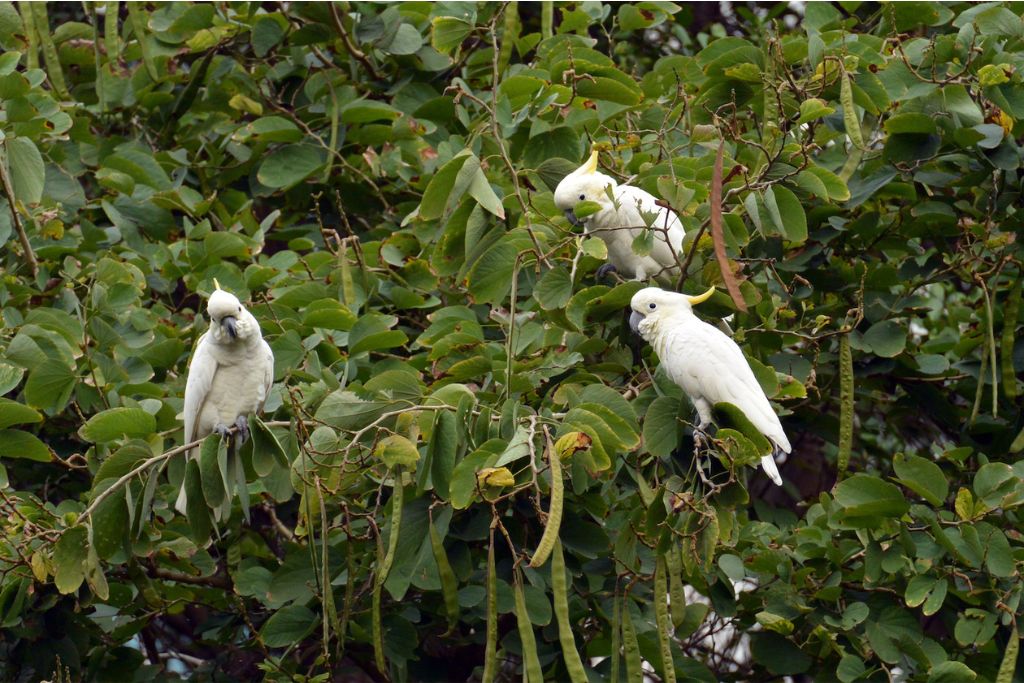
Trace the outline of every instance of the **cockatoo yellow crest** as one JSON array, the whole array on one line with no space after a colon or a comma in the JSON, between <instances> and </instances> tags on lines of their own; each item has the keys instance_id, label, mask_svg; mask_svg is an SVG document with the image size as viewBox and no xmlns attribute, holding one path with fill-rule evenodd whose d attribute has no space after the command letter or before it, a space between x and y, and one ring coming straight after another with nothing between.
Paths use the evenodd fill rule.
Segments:
<instances>
[{"instance_id":1,"label":"cockatoo yellow crest","mask_svg":"<svg viewBox=\"0 0 1024 683\"><path fill-rule=\"evenodd\" d=\"M272 350L262 336L259 324L234 295L221 289L219 283L214 279L215 290L208 299L207 310L210 321L209 329L199 338L189 366L185 391L183 417L185 443L190 443L215 431L225 437L230 426L238 427L238 443L248 439L248 416L261 411L272 386L274 363ZM186 510L187 496L183 485L175 506L183 515Z\"/></svg>"},{"instance_id":2,"label":"cockatoo yellow crest","mask_svg":"<svg viewBox=\"0 0 1024 683\"><path fill-rule=\"evenodd\" d=\"M712 407L720 401L735 405L759 431L779 450L790 454L791 446L779 420L738 345L719 329L698 319L691 308L710 297L714 288L699 296L689 296L652 287L639 290L631 300L630 326L652 345L669 377L679 385L690 398L697 410L700 419L699 430L705 430L712 420ZM761 459L762 470L779 486L783 483L772 454Z\"/></svg>"},{"instance_id":3,"label":"cockatoo yellow crest","mask_svg":"<svg viewBox=\"0 0 1024 683\"><path fill-rule=\"evenodd\" d=\"M573 224L583 224L586 234L600 238L606 244L608 251L608 264L625 277L641 280L670 275L678 269L677 255L681 251L685 231L679 218L672 210L658 205L655 197L642 189L628 185L621 185L613 178L598 171L598 151L594 150L587 161L578 169L565 177L556 188L554 195L555 204ZM634 239L650 228L654 233L652 250L647 255L640 255L633 250ZM582 201L596 202L603 208L580 221L574 213L575 206Z\"/></svg>"}]
</instances>

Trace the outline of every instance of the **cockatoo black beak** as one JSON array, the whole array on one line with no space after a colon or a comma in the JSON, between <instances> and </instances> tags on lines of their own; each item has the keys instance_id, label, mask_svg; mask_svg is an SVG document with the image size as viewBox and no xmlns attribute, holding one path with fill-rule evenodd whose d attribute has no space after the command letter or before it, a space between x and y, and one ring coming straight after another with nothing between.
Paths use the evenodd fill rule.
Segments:
<instances>
[{"instance_id":1,"label":"cockatoo black beak","mask_svg":"<svg viewBox=\"0 0 1024 683\"><path fill-rule=\"evenodd\" d=\"M224 316L221 321L222 328L226 329L232 340L237 338L236 323L236 318L233 316Z\"/></svg>"},{"instance_id":2,"label":"cockatoo black beak","mask_svg":"<svg viewBox=\"0 0 1024 683\"><path fill-rule=\"evenodd\" d=\"M630 327L635 334L639 334L639 325L644 318L642 315L635 311L632 311L629 319L629 323Z\"/></svg>"},{"instance_id":3,"label":"cockatoo black beak","mask_svg":"<svg viewBox=\"0 0 1024 683\"><path fill-rule=\"evenodd\" d=\"M567 209L563 211L563 213L566 219L574 226L578 226L582 225L582 221L576 217L575 213L573 209Z\"/></svg>"}]
</instances>

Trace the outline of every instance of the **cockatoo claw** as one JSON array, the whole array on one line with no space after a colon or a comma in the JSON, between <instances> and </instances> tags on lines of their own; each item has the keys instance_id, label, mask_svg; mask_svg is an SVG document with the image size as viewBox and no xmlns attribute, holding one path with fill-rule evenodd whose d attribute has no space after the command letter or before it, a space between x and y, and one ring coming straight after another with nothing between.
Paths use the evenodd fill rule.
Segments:
<instances>
[{"instance_id":1,"label":"cockatoo claw","mask_svg":"<svg viewBox=\"0 0 1024 683\"><path fill-rule=\"evenodd\" d=\"M222 424L217 424L214 428L214 432L218 434L222 440L228 439L229 435L229 429L226 425Z\"/></svg>"},{"instance_id":2,"label":"cockatoo claw","mask_svg":"<svg viewBox=\"0 0 1024 683\"><path fill-rule=\"evenodd\" d=\"M604 279L612 273L618 272L616 266L610 263L605 263L598 268L595 276L596 280L600 281Z\"/></svg>"},{"instance_id":3,"label":"cockatoo claw","mask_svg":"<svg viewBox=\"0 0 1024 683\"><path fill-rule=\"evenodd\" d=\"M235 425L237 429L238 439L238 443L242 444L249 440L250 433L247 416L243 415L239 415L235 421Z\"/></svg>"}]
</instances>

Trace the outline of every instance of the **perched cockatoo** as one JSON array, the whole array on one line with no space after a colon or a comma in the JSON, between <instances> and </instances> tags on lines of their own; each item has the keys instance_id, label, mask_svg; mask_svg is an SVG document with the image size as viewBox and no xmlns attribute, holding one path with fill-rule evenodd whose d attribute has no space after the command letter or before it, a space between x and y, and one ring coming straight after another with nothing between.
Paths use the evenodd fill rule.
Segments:
<instances>
[{"instance_id":1,"label":"perched cockatoo","mask_svg":"<svg viewBox=\"0 0 1024 683\"><path fill-rule=\"evenodd\" d=\"M762 456L761 465L766 474L779 486L783 483L773 456L779 450L787 454L791 452L791 445L777 416L738 345L719 329L698 319L691 308L710 297L714 288L699 296L690 296L651 287L638 291L631 299L630 327L652 345L669 377L680 386L693 402L700 419L698 429L703 432L712 421L712 407L718 402L728 402L740 410L747 418L773 445L773 454Z\"/></svg>"},{"instance_id":2,"label":"perched cockatoo","mask_svg":"<svg viewBox=\"0 0 1024 683\"><path fill-rule=\"evenodd\" d=\"M189 367L185 391L183 416L185 444L217 432L227 438L229 427L234 426L238 428L236 443L242 443L249 438L247 416L261 411L273 384L274 359L271 348L263 338L259 324L234 295L221 289L215 279L215 289L206 305L211 325L197 342ZM174 508L183 514L186 510L187 496L184 482Z\"/></svg>"},{"instance_id":3,"label":"perched cockatoo","mask_svg":"<svg viewBox=\"0 0 1024 683\"><path fill-rule=\"evenodd\" d=\"M676 256L681 252L685 230L677 214L670 209L657 205L655 196L637 187L618 184L615 179L598 171L598 151L594 150L587 162L564 178L555 189L554 198L555 204L575 226L582 223L586 234L596 236L606 243L609 262L599 270L599 277L613 268L624 277L643 280L670 274L680 266ZM641 256L633 250L633 240L649 228L654 232L652 249L649 254ZM573 210L582 201L596 202L602 206L601 210L579 221Z\"/></svg>"}]
</instances>

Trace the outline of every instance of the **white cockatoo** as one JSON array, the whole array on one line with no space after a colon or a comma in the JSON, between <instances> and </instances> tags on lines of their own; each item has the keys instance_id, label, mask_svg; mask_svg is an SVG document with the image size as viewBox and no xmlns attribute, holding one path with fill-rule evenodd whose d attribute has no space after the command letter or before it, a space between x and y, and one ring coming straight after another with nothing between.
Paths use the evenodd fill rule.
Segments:
<instances>
[{"instance_id":1,"label":"white cockatoo","mask_svg":"<svg viewBox=\"0 0 1024 683\"><path fill-rule=\"evenodd\" d=\"M714 288L699 296L691 296L650 287L638 291L631 299L630 327L652 345L669 377L680 386L693 403L701 420L697 428L703 432L712 421L712 407L718 402L728 402L740 410L755 428L773 444L773 454L762 456L761 467L777 486L783 483L773 456L779 450L787 454L791 452L791 445L776 414L738 345L727 335L717 328L698 319L691 308L710 297Z\"/></svg>"},{"instance_id":2,"label":"white cockatoo","mask_svg":"<svg viewBox=\"0 0 1024 683\"><path fill-rule=\"evenodd\" d=\"M185 444L217 432L227 438L229 428L234 425L238 430L237 442L241 443L248 439L248 416L261 411L273 384L274 362L272 350L262 336L259 324L234 295L221 289L214 279L215 288L206 306L210 321L209 329L198 340L188 369L183 412ZM184 482L174 508L183 514L186 510L187 496Z\"/></svg>"},{"instance_id":3,"label":"white cockatoo","mask_svg":"<svg viewBox=\"0 0 1024 683\"><path fill-rule=\"evenodd\" d=\"M685 230L677 214L670 209L658 205L655 197L642 189L629 185L621 185L613 178L598 171L598 151L594 150L587 162L564 178L555 189L554 203L574 225L582 224L586 233L599 238L607 245L608 263L599 269L599 277L612 268L624 277L645 280L677 271L679 266L677 258L681 251ZM653 247L648 255L639 255L633 249L633 240L648 229L654 230ZM582 201L596 202L603 208L581 220L575 216L574 209Z\"/></svg>"}]
</instances>

